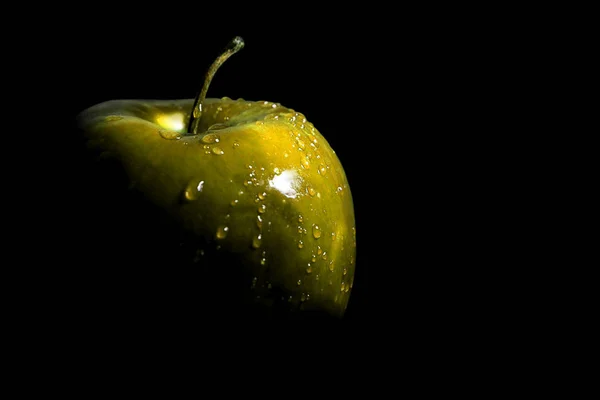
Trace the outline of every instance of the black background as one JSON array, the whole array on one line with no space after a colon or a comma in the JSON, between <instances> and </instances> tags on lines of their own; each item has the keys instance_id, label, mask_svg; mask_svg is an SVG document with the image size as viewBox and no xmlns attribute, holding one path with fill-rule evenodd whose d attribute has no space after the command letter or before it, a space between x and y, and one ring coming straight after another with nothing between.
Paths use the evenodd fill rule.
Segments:
<instances>
[{"instance_id":1,"label":"black background","mask_svg":"<svg viewBox=\"0 0 600 400\"><path fill-rule=\"evenodd\" d=\"M355 283L345 321L409 321L415 324L441 324L482 315L481 303L473 302L494 286L487 266L499 264L500 256L483 234L495 218L487 205L492 195L485 184L491 176L483 166L493 150L489 140L501 130L501 119L490 115L492 100L497 101L502 78L496 71L503 59L491 49L499 50L496 36L488 34L485 24L493 19L484 15L475 24L462 18L447 18L445 9L397 10L354 8L341 13L299 9L271 10L245 16L243 12L196 14L185 6L174 5L171 13L150 9L147 13L98 11L93 18L84 13L70 21L57 40L56 56L61 66L49 89L58 94L60 114L72 128L76 114L89 106L111 99L174 99L194 97L209 65L235 35L243 36L247 46L221 66L209 90L208 96L275 101L305 114L331 144L344 166L354 200L357 231L357 267ZM77 259L83 239L77 237L85 205L75 201L81 177L78 170L80 147L75 137L62 135L52 144L57 144L57 178L52 184L66 194L58 200L60 223L71 229L71 246L64 238L61 253L69 260Z\"/></svg>"}]
</instances>

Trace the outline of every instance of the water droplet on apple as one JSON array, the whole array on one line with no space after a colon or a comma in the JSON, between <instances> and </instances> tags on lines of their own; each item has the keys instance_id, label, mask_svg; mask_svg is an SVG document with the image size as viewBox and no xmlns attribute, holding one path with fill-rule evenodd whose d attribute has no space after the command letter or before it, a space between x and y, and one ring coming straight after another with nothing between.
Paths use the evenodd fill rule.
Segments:
<instances>
[{"instance_id":1,"label":"water droplet on apple","mask_svg":"<svg viewBox=\"0 0 600 400\"><path fill-rule=\"evenodd\" d=\"M335 241L336 239L336 233L334 232L331 233L332 239L332 241Z\"/></svg>"},{"instance_id":2,"label":"water droplet on apple","mask_svg":"<svg viewBox=\"0 0 600 400\"><path fill-rule=\"evenodd\" d=\"M236 139L233 143L233 148L237 148L241 145L240 144Z\"/></svg>"},{"instance_id":3,"label":"water droplet on apple","mask_svg":"<svg viewBox=\"0 0 600 400\"><path fill-rule=\"evenodd\" d=\"M216 155L223 155L224 153L224 151L219 147L213 147L212 149L212 153Z\"/></svg>"},{"instance_id":4,"label":"water droplet on apple","mask_svg":"<svg viewBox=\"0 0 600 400\"><path fill-rule=\"evenodd\" d=\"M302 223L303 221L303 217L300 213L298 217L298 222Z\"/></svg>"},{"instance_id":5,"label":"water droplet on apple","mask_svg":"<svg viewBox=\"0 0 600 400\"><path fill-rule=\"evenodd\" d=\"M345 288L345 284L342 280L340 291L343 292Z\"/></svg>"},{"instance_id":6,"label":"water droplet on apple","mask_svg":"<svg viewBox=\"0 0 600 400\"><path fill-rule=\"evenodd\" d=\"M300 278L297 282L297 285L300 286L302 282Z\"/></svg>"},{"instance_id":7,"label":"water droplet on apple","mask_svg":"<svg viewBox=\"0 0 600 400\"><path fill-rule=\"evenodd\" d=\"M342 187L338 187L337 190L338 193L342 192L343 188Z\"/></svg>"},{"instance_id":8,"label":"water droplet on apple","mask_svg":"<svg viewBox=\"0 0 600 400\"><path fill-rule=\"evenodd\" d=\"M301 163L302 165L305 169L309 169L310 167L310 163L308 159L309 158L303 157Z\"/></svg>"},{"instance_id":9,"label":"water droplet on apple","mask_svg":"<svg viewBox=\"0 0 600 400\"><path fill-rule=\"evenodd\" d=\"M257 226L259 229L262 228L263 224L263 220L261 216L262 215L257 215Z\"/></svg>"},{"instance_id":10,"label":"water droplet on apple","mask_svg":"<svg viewBox=\"0 0 600 400\"><path fill-rule=\"evenodd\" d=\"M232 206L236 206L238 204L239 200L238 199L234 199L236 200L231 201L230 205Z\"/></svg>"},{"instance_id":11,"label":"water droplet on apple","mask_svg":"<svg viewBox=\"0 0 600 400\"><path fill-rule=\"evenodd\" d=\"M263 213L266 211L266 205L262 204L258 207L258 212L262 214Z\"/></svg>"},{"instance_id":12,"label":"water droplet on apple","mask_svg":"<svg viewBox=\"0 0 600 400\"><path fill-rule=\"evenodd\" d=\"M343 274L344 276L347 275L347 268L344 267L343 270Z\"/></svg>"},{"instance_id":13,"label":"water droplet on apple","mask_svg":"<svg viewBox=\"0 0 600 400\"><path fill-rule=\"evenodd\" d=\"M315 254L313 254L311 260L312 262L316 262L317 260L317 258Z\"/></svg>"},{"instance_id":14,"label":"water droplet on apple","mask_svg":"<svg viewBox=\"0 0 600 400\"><path fill-rule=\"evenodd\" d=\"M323 252L322 257L323 260L327 260L327 252ZM332 266L331 269L333 268Z\"/></svg>"},{"instance_id":15,"label":"water droplet on apple","mask_svg":"<svg viewBox=\"0 0 600 400\"><path fill-rule=\"evenodd\" d=\"M263 257L263 259L262 257L260 263L263 267L266 263L266 258Z\"/></svg>"},{"instance_id":16,"label":"water droplet on apple","mask_svg":"<svg viewBox=\"0 0 600 400\"><path fill-rule=\"evenodd\" d=\"M317 246L317 255L321 255L323 251L320 246Z\"/></svg>"},{"instance_id":17,"label":"water droplet on apple","mask_svg":"<svg viewBox=\"0 0 600 400\"><path fill-rule=\"evenodd\" d=\"M312 273L312 267L310 263L308 263L308 267L307 267L306 271L308 274Z\"/></svg>"},{"instance_id":18,"label":"water droplet on apple","mask_svg":"<svg viewBox=\"0 0 600 400\"><path fill-rule=\"evenodd\" d=\"M326 167L322 164L320 164L318 170L319 174L324 175L327 171Z\"/></svg>"},{"instance_id":19,"label":"water droplet on apple","mask_svg":"<svg viewBox=\"0 0 600 400\"><path fill-rule=\"evenodd\" d=\"M169 130L161 129L159 131L159 135L163 138L169 140L181 139L181 135L177 132Z\"/></svg>"},{"instance_id":20,"label":"water droplet on apple","mask_svg":"<svg viewBox=\"0 0 600 400\"><path fill-rule=\"evenodd\" d=\"M262 239L262 234L259 234L253 238L252 243L252 248L257 249L260 247Z\"/></svg>"},{"instance_id":21,"label":"water droplet on apple","mask_svg":"<svg viewBox=\"0 0 600 400\"><path fill-rule=\"evenodd\" d=\"M202 249L198 249L196 252L195 256L193 260L194 263L198 263L204 255L204 250Z\"/></svg>"},{"instance_id":22,"label":"water droplet on apple","mask_svg":"<svg viewBox=\"0 0 600 400\"><path fill-rule=\"evenodd\" d=\"M219 137L217 134L209 133L205 135L200 139L202 143L210 144L217 143L220 141Z\"/></svg>"},{"instance_id":23,"label":"water droplet on apple","mask_svg":"<svg viewBox=\"0 0 600 400\"><path fill-rule=\"evenodd\" d=\"M345 287L344 292L347 293L349 291L350 287L351 286L347 284Z\"/></svg>"},{"instance_id":24,"label":"water droplet on apple","mask_svg":"<svg viewBox=\"0 0 600 400\"><path fill-rule=\"evenodd\" d=\"M310 185L309 187L308 185L307 190L310 196L314 196L316 193L315 189L313 189Z\"/></svg>"},{"instance_id":25,"label":"water droplet on apple","mask_svg":"<svg viewBox=\"0 0 600 400\"><path fill-rule=\"evenodd\" d=\"M202 192L204 184L204 181L191 181L184 190L183 195L184 200L191 201L192 201L196 200L201 192Z\"/></svg>"},{"instance_id":26,"label":"water droplet on apple","mask_svg":"<svg viewBox=\"0 0 600 400\"><path fill-rule=\"evenodd\" d=\"M219 226L219 228L217 230L216 235L217 239L222 239L226 238L229 228L226 226Z\"/></svg>"},{"instance_id":27,"label":"water droplet on apple","mask_svg":"<svg viewBox=\"0 0 600 400\"><path fill-rule=\"evenodd\" d=\"M319 226L317 225L313 225L313 236L315 239L319 239L321 236L321 230Z\"/></svg>"},{"instance_id":28,"label":"water droplet on apple","mask_svg":"<svg viewBox=\"0 0 600 400\"><path fill-rule=\"evenodd\" d=\"M220 100L227 101L232 101L232 99L226 96L225 96Z\"/></svg>"},{"instance_id":29,"label":"water droplet on apple","mask_svg":"<svg viewBox=\"0 0 600 400\"><path fill-rule=\"evenodd\" d=\"M301 249L304 247L304 244L302 240L299 240L298 243L298 248Z\"/></svg>"},{"instance_id":30,"label":"water droplet on apple","mask_svg":"<svg viewBox=\"0 0 600 400\"><path fill-rule=\"evenodd\" d=\"M260 200L264 200L267 194L265 193L267 192L261 192L263 193L258 193L258 197Z\"/></svg>"}]
</instances>

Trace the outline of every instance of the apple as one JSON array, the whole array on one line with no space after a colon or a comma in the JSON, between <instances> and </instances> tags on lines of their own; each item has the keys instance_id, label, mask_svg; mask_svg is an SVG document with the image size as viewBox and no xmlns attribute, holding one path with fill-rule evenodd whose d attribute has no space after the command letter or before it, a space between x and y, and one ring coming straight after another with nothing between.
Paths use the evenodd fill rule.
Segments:
<instances>
[{"instance_id":1,"label":"apple","mask_svg":"<svg viewBox=\"0 0 600 400\"><path fill-rule=\"evenodd\" d=\"M235 310L263 315L325 315L341 318L344 314L352 291L355 268L356 234L352 196L344 170L337 155L314 125L301 113L275 102L206 98L207 89L218 67L230 56L243 47L243 40L237 36L209 69L202 89L195 99L169 100L113 100L92 106L78 114L77 122L90 149L100 154L100 160L115 160L128 179L130 187L164 216L172 228L164 236L183 235L189 264L164 265L164 269L187 268L198 272L190 282L184 278L192 275L182 274L181 286L198 292L198 308L217 310L221 314ZM108 236L103 246L112 245Z\"/></svg>"}]
</instances>

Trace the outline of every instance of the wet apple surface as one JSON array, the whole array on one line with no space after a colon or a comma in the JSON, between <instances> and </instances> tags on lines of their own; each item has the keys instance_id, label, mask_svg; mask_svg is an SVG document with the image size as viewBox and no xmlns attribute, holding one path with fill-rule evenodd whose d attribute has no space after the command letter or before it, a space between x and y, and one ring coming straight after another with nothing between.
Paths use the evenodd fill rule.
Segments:
<instances>
[{"instance_id":1,"label":"wet apple surface","mask_svg":"<svg viewBox=\"0 0 600 400\"><path fill-rule=\"evenodd\" d=\"M268 308L285 303L285 310L315 310L342 317L346 308L353 284L355 266L356 234L352 196L340 161L324 137L302 114L273 102L224 99L205 99L196 134L186 133L194 100L121 100L102 103L85 110L78 120L91 148L102 154L102 158L117 160L126 173L132 188L168 214L187 235L187 244L193 251L192 264L201 271L196 287L199 292L210 293L210 301L219 301L215 285L228 285L223 280L238 280L240 301Z\"/></svg>"},{"instance_id":2,"label":"wet apple surface","mask_svg":"<svg viewBox=\"0 0 600 400\"><path fill-rule=\"evenodd\" d=\"M79 114L77 121L88 148L116 172L111 179L101 173L89 178L91 185L104 180L125 181L133 196L125 196L122 202L129 204L129 209L116 218L111 210L104 214L116 227L108 227L113 234L99 237L99 251L106 254L104 264L116 258L129 272L112 272L108 279L128 277L134 286L151 288L140 292L138 297L149 298L162 291L154 305L183 294L170 310L181 308L188 314L200 313L238 317L255 316L324 315L342 318L347 307L353 285L356 249L356 232L352 196L341 162L327 141L303 114L274 102L206 98L207 89L216 71L225 60L244 46L243 40L236 36L208 70L202 89L195 99L173 100L112 100L92 106ZM91 189L89 196L101 196L111 185ZM141 228L124 234L126 220ZM125 256L110 250L119 247L118 241L126 241L120 248ZM114 210L127 208L117 205ZM114 200L110 195L102 199Z\"/></svg>"}]
</instances>

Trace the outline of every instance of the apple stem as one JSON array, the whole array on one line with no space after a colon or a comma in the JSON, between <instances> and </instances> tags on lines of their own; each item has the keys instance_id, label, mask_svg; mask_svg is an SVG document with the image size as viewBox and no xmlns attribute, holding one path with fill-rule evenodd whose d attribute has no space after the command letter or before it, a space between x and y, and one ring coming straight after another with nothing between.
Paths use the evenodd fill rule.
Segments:
<instances>
[{"instance_id":1,"label":"apple stem","mask_svg":"<svg viewBox=\"0 0 600 400\"><path fill-rule=\"evenodd\" d=\"M205 99L208 88L216 72L225 61L231 56L240 50L244 47L244 40L238 36L231 40L221 55L215 60L206 73L204 82L201 90L196 97L193 106L188 127L188 131L193 134L197 134L199 123L202 115L203 107L203 103Z\"/></svg>"}]
</instances>

